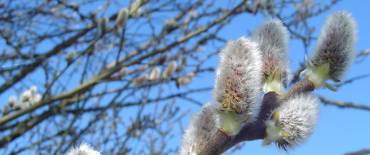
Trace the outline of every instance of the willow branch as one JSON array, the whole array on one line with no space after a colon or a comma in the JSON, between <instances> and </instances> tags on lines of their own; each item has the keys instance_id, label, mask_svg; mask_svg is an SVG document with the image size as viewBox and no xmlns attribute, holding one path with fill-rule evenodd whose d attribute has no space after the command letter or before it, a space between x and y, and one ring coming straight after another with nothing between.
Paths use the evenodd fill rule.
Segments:
<instances>
[{"instance_id":1,"label":"willow branch","mask_svg":"<svg viewBox=\"0 0 370 155\"><path fill-rule=\"evenodd\" d=\"M283 100L286 98L297 94L310 92L314 90L313 83L306 79L305 79L298 82L293 86L291 88L285 95L281 96L274 92L270 92L265 94L263 98L262 103L261 110L255 122L248 124L242 128L242 129L236 136L232 137L227 136L219 130L216 134L213 135L207 146L200 151L202 155L209 155L220 154L224 152L239 143L245 141L249 141L261 139L265 138L265 128L266 130L265 122L270 116L272 111L280 105L282 99Z\"/></svg>"},{"instance_id":2,"label":"willow branch","mask_svg":"<svg viewBox=\"0 0 370 155\"><path fill-rule=\"evenodd\" d=\"M366 148L356 151L347 153L344 155L365 155L370 153L370 148Z\"/></svg>"},{"instance_id":3,"label":"willow branch","mask_svg":"<svg viewBox=\"0 0 370 155\"><path fill-rule=\"evenodd\" d=\"M355 109L362 110L370 111L370 106L368 105L360 104L352 102L347 102L336 100L328 99L322 96L319 96L319 98L324 105L329 105L336 106L342 108L351 108Z\"/></svg>"}]
</instances>

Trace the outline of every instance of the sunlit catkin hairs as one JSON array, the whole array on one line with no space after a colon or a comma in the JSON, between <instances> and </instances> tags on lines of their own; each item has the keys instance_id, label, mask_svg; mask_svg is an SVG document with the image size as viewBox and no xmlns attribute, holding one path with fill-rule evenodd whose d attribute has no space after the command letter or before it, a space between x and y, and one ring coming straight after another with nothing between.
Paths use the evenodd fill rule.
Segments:
<instances>
[{"instance_id":1,"label":"sunlit catkin hairs","mask_svg":"<svg viewBox=\"0 0 370 155\"><path fill-rule=\"evenodd\" d=\"M69 151L68 152L66 155L101 155L101 153L95 150L88 145L86 144L82 144L78 147L74 148Z\"/></svg>"},{"instance_id":2,"label":"sunlit catkin hairs","mask_svg":"<svg viewBox=\"0 0 370 155\"><path fill-rule=\"evenodd\" d=\"M120 32L122 28L123 28L126 23L128 19L128 14L129 16L128 9L126 8L122 8L118 13L115 21L116 25L116 28L117 32Z\"/></svg>"},{"instance_id":3,"label":"sunlit catkin hairs","mask_svg":"<svg viewBox=\"0 0 370 155\"><path fill-rule=\"evenodd\" d=\"M262 53L263 69L263 74L262 79L264 92L274 91L280 93L286 83L289 70L288 57L288 32L286 28L279 19L271 19L265 23L254 32L252 39L257 42Z\"/></svg>"},{"instance_id":4,"label":"sunlit catkin hairs","mask_svg":"<svg viewBox=\"0 0 370 155\"><path fill-rule=\"evenodd\" d=\"M217 71L215 86L214 91L214 96L218 104L218 109L220 124L220 128L225 131L229 135L233 135L237 134L244 123L248 123L254 120L259 112L260 104L258 100L261 89L261 71L262 69L261 54L256 43L248 39L241 37L240 39L228 42L225 48L220 52L220 62Z\"/></svg>"},{"instance_id":5,"label":"sunlit catkin hairs","mask_svg":"<svg viewBox=\"0 0 370 155\"><path fill-rule=\"evenodd\" d=\"M182 146L180 152L181 155L194 155L199 154L200 149L205 147L211 139L210 140L211 137L217 130L215 119L216 117L216 108L214 104L207 104L202 108L201 112L195 114L192 119L189 126L185 132L182 143Z\"/></svg>"},{"instance_id":6,"label":"sunlit catkin hairs","mask_svg":"<svg viewBox=\"0 0 370 155\"><path fill-rule=\"evenodd\" d=\"M278 147L285 150L296 145L301 143L309 137L313 131L316 123L319 111L318 99L314 96L307 94L300 94L291 97L284 101L282 103L278 108L273 111L270 120L266 121L266 136L264 140L264 144L269 144L272 142L276 143Z\"/></svg>"},{"instance_id":7,"label":"sunlit catkin hairs","mask_svg":"<svg viewBox=\"0 0 370 155\"><path fill-rule=\"evenodd\" d=\"M313 55L308 62L307 66L306 75L315 83L315 87L321 85L324 80L328 79L332 79L336 81L340 79L344 73L351 64L354 56L355 55L354 46L356 39L356 24L354 20L350 14L346 12L343 11L332 14L327 20L324 26L318 39L318 42L313 54ZM313 73L317 75L309 75Z\"/></svg>"}]
</instances>

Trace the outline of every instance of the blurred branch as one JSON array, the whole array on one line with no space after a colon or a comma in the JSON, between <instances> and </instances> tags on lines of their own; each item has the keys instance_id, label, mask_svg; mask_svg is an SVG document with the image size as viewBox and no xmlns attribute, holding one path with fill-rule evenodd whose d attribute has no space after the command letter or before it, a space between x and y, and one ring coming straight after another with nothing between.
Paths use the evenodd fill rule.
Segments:
<instances>
[{"instance_id":1,"label":"blurred branch","mask_svg":"<svg viewBox=\"0 0 370 155\"><path fill-rule=\"evenodd\" d=\"M370 49L366 49L364 50L363 50L359 52L358 51L357 57L365 57L369 55L370 53Z\"/></svg>"},{"instance_id":2,"label":"blurred branch","mask_svg":"<svg viewBox=\"0 0 370 155\"><path fill-rule=\"evenodd\" d=\"M370 153L370 148L366 148L356 151L347 153L344 155L366 155Z\"/></svg>"},{"instance_id":3,"label":"blurred branch","mask_svg":"<svg viewBox=\"0 0 370 155\"><path fill-rule=\"evenodd\" d=\"M48 52L45 54L37 58L33 63L26 66L17 74L0 86L0 93L2 93L9 88L24 78L38 67L47 59L52 56L57 54L63 50L64 49L72 45L81 37L85 35L87 33L95 27L91 26L90 26L78 33L74 36L65 41L64 41L56 46Z\"/></svg>"},{"instance_id":4,"label":"blurred branch","mask_svg":"<svg viewBox=\"0 0 370 155\"><path fill-rule=\"evenodd\" d=\"M86 82L77 88L71 91L52 98L44 102L40 102L27 109L23 109L15 113L10 114L0 118L0 126L27 113L31 112L39 108L58 100L63 100L75 96L88 90L97 84L110 76L115 72L124 67L130 66L139 63L144 60L156 54L162 53L169 50L174 47L206 31L217 24L223 21L230 16L234 15L236 12L240 12L245 3L243 2L238 5L233 9L222 16L216 19L212 22L205 26L193 31L193 32L187 34L187 35L163 48L155 50L141 57L126 64L120 65L116 65L103 71L98 75L94 77L89 81ZM131 57L127 57L121 61L125 61L131 59ZM139 53L139 51L135 51L131 53Z\"/></svg>"},{"instance_id":5,"label":"blurred branch","mask_svg":"<svg viewBox=\"0 0 370 155\"><path fill-rule=\"evenodd\" d=\"M366 110L366 111L370 110L370 106L362 104L355 103L351 102L347 102L341 101L336 100L328 99L322 96L319 96L319 98L324 105L329 105L336 106L342 108L349 108L361 110Z\"/></svg>"},{"instance_id":6,"label":"blurred branch","mask_svg":"<svg viewBox=\"0 0 370 155\"><path fill-rule=\"evenodd\" d=\"M340 87L344 85L350 84L358 80L363 80L361 79L369 78L370 76L370 74L365 74L357 76L356 76L348 79L344 81L337 84L336 83L336 87Z\"/></svg>"}]
</instances>

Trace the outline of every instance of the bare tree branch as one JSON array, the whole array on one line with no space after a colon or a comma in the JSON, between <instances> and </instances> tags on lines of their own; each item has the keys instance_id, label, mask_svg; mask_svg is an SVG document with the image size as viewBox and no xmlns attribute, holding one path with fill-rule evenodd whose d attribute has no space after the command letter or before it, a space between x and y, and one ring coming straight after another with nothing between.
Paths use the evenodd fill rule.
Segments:
<instances>
[{"instance_id":1,"label":"bare tree branch","mask_svg":"<svg viewBox=\"0 0 370 155\"><path fill-rule=\"evenodd\" d=\"M328 99L322 96L319 96L319 97L321 101L324 105L329 105L336 106L342 108L349 108L361 110L370 110L370 106L364 104L360 104L352 102L348 102L340 101L336 100Z\"/></svg>"},{"instance_id":2,"label":"bare tree branch","mask_svg":"<svg viewBox=\"0 0 370 155\"><path fill-rule=\"evenodd\" d=\"M365 155L370 153L370 148L366 148L356 151L347 153L344 155Z\"/></svg>"}]
</instances>

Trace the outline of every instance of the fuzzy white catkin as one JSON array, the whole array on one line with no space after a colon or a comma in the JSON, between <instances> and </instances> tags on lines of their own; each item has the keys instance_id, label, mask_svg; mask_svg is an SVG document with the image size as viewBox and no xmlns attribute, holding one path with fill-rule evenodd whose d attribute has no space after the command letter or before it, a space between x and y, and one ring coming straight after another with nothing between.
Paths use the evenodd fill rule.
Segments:
<instances>
[{"instance_id":1,"label":"fuzzy white catkin","mask_svg":"<svg viewBox=\"0 0 370 155\"><path fill-rule=\"evenodd\" d=\"M20 99L20 107L23 109L28 107L31 106L32 92L29 88L28 90L26 90L21 94Z\"/></svg>"},{"instance_id":2,"label":"fuzzy white catkin","mask_svg":"<svg viewBox=\"0 0 370 155\"><path fill-rule=\"evenodd\" d=\"M344 11L340 11L330 16L327 20L321 31L316 48L310 61L314 66L321 65L325 63L329 63L330 70L329 74L330 78L336 80L340 79L351 64L355 54L354 47L356 40L356 24L353 18L350 13Z\"/></svg>"},{"instance_id":3,"label":"fuzzy white catkin","mask_svg":"<svg viewBox=\"0 0 370 155\"><path fill-rule=\"evenodd\" d=\"M226 111L232 111L242 115L243 118L246 123L254 121L260 109L260 101L258 101L261 90L261 71L262 69L261 54L256 43L246 38L242 37L240 39L228 42L225 48L220 52L220 62L217 71L214 93L214 97L219 104L219 109Z\"/></svg>"},{"instance_id":4,"label":"fuzzy white catkin","mask_svg":"<svg viewBox=\"0 0 370 155\"><path fill-rule=\"evenodd\" d=\"M166 69L164 70L163 74L163 78L167 79L170 78L171 78L177 67L177 62L175 61L171 61L168 65Z\"/></svg>"},{"instance_id":5,"label":"fuzzy white catkin","mask_svg":"<svg viewBox=\"0 0 370 155\"><path fill-rule=\"evenodd\" d=\"M37 94L38 91L37 86L33 85L29 88L29 92L30 91L32 95Z\"/></svg>"},{"instance_id":6,"label":"fuzzy white catkin","mask_svg":"<svg viewBox=\"0 0 370 155\"><path fill-rule=\"evenodd\" d=\"M262 53L263 57L271 57L275 59L278 59L280 64L278 65L283 65L282 67L286 68L288 65L288 39L289 37L288 32L286 28L279 19L271 19L263 24L262 26L257 29L253 35L252 39L258 43L259 45L260 50Z\"/></svg>"},{"instance_id":7,"label":"fuzzy white catkin","mask_svg":"<svg viewBox=\"0 0 370 155\"><path fill-rule=\"evenodd\" d=\"M185 85L191 82L193 79L195 75L195 73L193 72L190 73L184 76L177 79L176 82L177 86L180 86Z\"/></svg>"},{"instance_id":8,"label":"fuzzy white catkin","mask_svg":"<svg viewBox=\"0 0 370 155\"><path fill-rule=\"evenodd\" d=\"M288 145L290 147L301 143L309 137L313 131L317 121L319 113L319 109L318 100L315 96L307 94L300 94L290 98L286 101L279 107L275 110L280 113L279 114L278 122L280 123L280 127L286 132L287 132L289 136L282 139L288 144L280 144L284 149L284 145Z\"/></svg>"},{"instance_id":9,"label":"fuzzy white catkin","mask_svg":"<svg viewBox=\"0 0 370 155\"><path fill-rule=\"evenodd\" d=\"M9 107L14 108L17 106L18 106L17 97L13 95L8 98L8 103Z\"/></svg>"},{"instance_id":10,"label":"fuzzy white catkin","mask_svg":"<svg viewBox=\"0 0 370 155\"><path fill-rule=\"evenodd\" d=\"M215 119L216 115L216 108L214 104L206 104L199 113L194 114L194 115L190 123L190 124L186 130L183 137L182 146L180 150L180 154L183 155L197 155L200 148L201 148L205 147L213 134L217 131L216 123Z\"/></svg>"},{"instance_id":11,"label":"fuzzy white catkin","mask_svg":"<svg viewBox=\"0 0 370 155\"><path fill-rule=\"evenodd\" d=\"M101 153L95 150L88 145L86 144L81 144L79 147L73 148L69 151L68 152L66 155L101 155Z\"/></svg>"},{"instance_id":12,"label":"fuzzy white catkin","mask_svg":"<svg viewBox=\"0 0 370 155\"><path fill-rule=\"evenodd\" d=\"M122 8L118 13L118 14L115 21L117 29L118 30L122 29L125 24L126 24L128 17L128 9L126 8Z\"/></svg>"},{"instance_id":13,"label":"fuzzy white catkin","mask_svg":"<svg viewBox=\"0 0 370 155\"><path fill-rule=\"evenodd\" d=\"M107 25L109 22L109 18L107 17L103 17L103 18L99 20L98 25L100 31L100 35L104 34L107 30Z\"/></svg>"},{"instance_id":14,"label":"fuzzy white catkin","mask_svg":"<svg viewBox=\"0 0 370 155\"><path fill-rule=\"evenodd\" d=\"M141 6L144 1L142 0L134 0L130 6L130 11L128 12L132 15L136 15L135 16L138 14L140 6Z\"/></svg>"},{"instance_id":15,"label":"fuzzy white catkin","mask_svg":"<svg viewBox=\"0 0 370 155\"><path fill-rule=\"evenodd\" d=\"M150 73L149 76L149 80L150 80L154 81L159 79L161 74L161 69L158 67L154 67Z\"/></svg>"},{"instance_id":16,"label":"fuzzy white catkin","mask_svg":"<svg viewBox=\"0 0 370 155\"><path fill-rule=\"evenodd\" d=\"M33 103L31 104L34 104L40 102L42 98L41 94L35 94L33 97Z\"/></svg>"},{"instance_id":17,"label":"fuzzy white catkin","mask_svg":"<svg viewBox=\"0 0 370 155\"><path fill-rule=\"evenodd\" d=\"M33 85L28 89L26 90L20 95L19 106L23 109L27 108L41 101L42 97L40 93L38 91L37 86Z\"/></svg>"},{"instance_id":18,"label":"fuzzy white catkin","mask_svg":"<svg viewBox=\"0 0 370 155\"><path fill-rule=\"evenodd\" d=\"M280 20L276 19L271 19L266 22L260 27L255 31L252 37L252 40L258 43L260 50L262 54L263 68L264 75L271 76L275 72L279 72L282 76L279 82L283 82L286 83L289 71L288 50L288 39L289 37L287 29Z\"/></svg>"},{"instance_id":19,"label":"fuzzy white catkin","mask_svg":"<svg viewBox=\"0 0 370 155\"><path fill-rule=\"evenodd\" d=\"M141 77L136 77L135 80L134 78L132 82L134 86L139 86L143 84L147 78L147 76L139 76Z\"/></svg>"}]
</instances>

